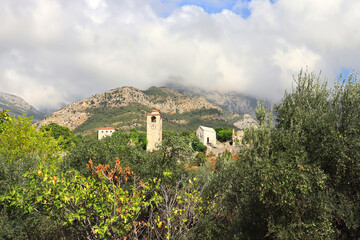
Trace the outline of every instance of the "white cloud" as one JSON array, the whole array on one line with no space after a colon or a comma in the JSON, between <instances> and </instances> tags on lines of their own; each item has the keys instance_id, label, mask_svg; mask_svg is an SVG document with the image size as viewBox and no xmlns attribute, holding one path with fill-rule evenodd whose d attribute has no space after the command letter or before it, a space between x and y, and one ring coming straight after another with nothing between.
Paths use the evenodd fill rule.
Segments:
<instances>
[{"instance_id":1,"label":"white cloud","mask_svg":"<svg viewBox=\"0 0 360 240\"><path fill-rule=\"evenodd\" d=\"M2 0L0 4L0 21L3 23L0 28L0 91L18 94L37 107L57 107L64 102L70 102L109 89L126 85L144 89L152 85L158 85L167 80L176 78L187 83L209 88L232 90L237 90L247 94L275 99L280 99L285 88L291 87L292 75L307 65L310 70L322 71L323 75L333 78L339 73L342 67L360 69L360 29L357 25L360 20L360 2L353 0L330 0L325 3L321 0L279 0L272 4L267 0L254 0L244 5L239 0L234 9L244 7L251 9L251 14L246 20L228 9L216 14L208 14L200 7L192 5L176 7L179 1L174 0L163 3L159 0L134 0L130 1L102 0L69 1L59 0ZM222 5L217 0L213 4Z\"/></svg>"},{"instance_id":2,"label":"white cloud","mask_svg":"<svg viewBox=\"0 0 360 240\"><path fill-rule=\"evenodd\" d=\"M84 0L86 3L88 7L88 8L84 10L84 14L90 18L95 24L101 24L105 22L108 17L107 9L107 5L105 1L106 0Z\"/></svg>"},{"instance_id":3,"label":"white cloud","mask_svg":"<svg viewBox=\"0 0 360 240\"><path fill-rule=\"evenodd\" d=\"M64 98L67 97L65 92L58 91L51 83L47 84L40 84L37 80L30 77L22 74L13 69L9 69L4 71L2 76L5 83L9 83L5 87L13 94L20 96L25 100L32 103L38 107L45 109L49 106L56 107L60 107L63 102ZM46 102L43 100L46 99Z\"/></svg>"}]
</instances>

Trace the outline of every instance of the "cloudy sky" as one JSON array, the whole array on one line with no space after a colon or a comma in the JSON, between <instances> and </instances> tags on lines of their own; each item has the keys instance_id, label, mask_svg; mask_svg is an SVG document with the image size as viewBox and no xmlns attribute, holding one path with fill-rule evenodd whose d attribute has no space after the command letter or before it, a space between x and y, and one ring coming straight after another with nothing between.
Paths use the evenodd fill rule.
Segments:
<instances>
[{"instance_id":1,"label":"cloudy sky","mask_svg":"<svg viewBox=\"0 0 360 240\"><path fill-rule=\"evenodd\" d=\"M250 95L276 100L280 99L285 89L291 87L293 75L298 73L301 68L307 68L312 71L319 72L330 80L337 78L341 72L349 73L352 69L360 69L360 0L188 0L0 0L0 91L19 95L36 107L42 109L57 108L63 105L116 87L129 86L145 89L153 85L159 86L166 81L176 81L211 89L235 90Z\"/></svg>"}]
</instances>

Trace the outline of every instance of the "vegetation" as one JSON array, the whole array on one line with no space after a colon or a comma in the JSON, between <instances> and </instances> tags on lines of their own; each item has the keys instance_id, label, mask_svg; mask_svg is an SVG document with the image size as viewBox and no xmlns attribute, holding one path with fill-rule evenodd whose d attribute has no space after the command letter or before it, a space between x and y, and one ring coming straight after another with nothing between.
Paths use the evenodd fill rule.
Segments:
<instances>
[{"instance_id":1,"label":"vegetation","mask_svg":"<svg viewBox=\"0 0 360 240\"><path fill-rule=\"evenodd\" d=\"M75 145L79 143L83 137L79 134L77 135L73 135L71 130L65 126L61 126L57 124L53 123L52 123L48 125L44 125L40 127L40 132L43 132L48 134L57 140L59 144L62 148L66 150L70 149L70 147Z\"/></svg>"},{"instance_id":2,"label":"vegetation","mask_svg":"<svg viewBox=\"0 0 360 240\"><path fill-rule=\"evenodd\" d=\"M92 130L106 126L112 126L116 128L126 126L133 129L134 123L138 124L137 128L142 131L146 131L146 121L144 117L151 109L143 105L137 104L130 104L124 107L114 108L88 108L87 110L91 115L84 123L75 129L74 133L82 133L87 131ZM143 127L139 127L139 124L143 125Z\"/></svg>"},{"instance_id":3,"label":"vegetation","mask_svg":"<svg viewBox=\"0 0 360 240\"><path fill-rule=\"evenodd\" d=\"M10 115L9 115L7 110L3 109L0 113L0 133L2 133L2 132L6 126L6 124L7 124L12 121Z\"/></svg>"},{"instance_id":4,"label":"vegetation","mask_svg":"<svg viewBox=\"0 0 360 240\"><path fill-rule=\"evenodd\" d=\"M258 129L250 128L245 131L242 146L236 156L226 152L218 156L215 165L210 167L205 155L200 149L193 132L185 131L180 135L173 131L165 132L162 145L157 151L145 152L146 141L145 134L132 129L129 134L118 131L103 140L83 139L76 145L71 145L66 156L60 159L59 153L63 151L61 139L45 131L38 132L31 124L31 120L25 117L11 118L4 111L0 117L0 223L1 229L0 238L9 239L260 239L360 239L360 121L360 84L353 74L347 80L341 79L331 88L315 74L300 71L291 94L286 92L281 103L270 113L262 104L257 107L256 115L259 123ZM186 171L185 166L195 166L196 171ZM219 133L228 129L218 128Z\"/></svg>"},{"instance_id":5,"label":"vegetation","mask_svg":"<svg viewBox=\"0 0 360 240\"><path fill-rule=\"evenodd\" d=\"M259 122L259 129L247 129L243 142L247 147L240 149L238 161L233 161L228 155L218 158L214 174L207 183L204 198L212 198L218 207L218 210L201 220L199 235L203 238L219 238L219 233L225 234L221 237L228 239L355 239L360 237L359 219L359 157L360 149L358 143L360 134L359 130L360 84L352 74L349 79L336 82L333 89L329 89L326 83L314 74L301 72L295 82L296 86L291 93L286 93L280 105L275 108L276 123L273 127L272 114L260 105L257 110L257 118Z\"/></svg>"},{"instance_id":6,"label":"vegetation","mask_svg":"<svg viewBox=\"0 0 360 240\"><path fill-rule=\"evenodd\" d=\"M164 90L160 88L153 86L151 87L145 91L142 91L147 95L152 96L156 96L157 98L161 97L159 98L163 99L169 96L174 97L174 94L171 94Z\"/></svg>"},{"instance_id":7,"label":"vegetation","mask_svg":"<svg viewBox=\"0 0 360 240\"><path fill-rule=\"evenodd\" d=\"M106 126L111 126L117 128L124 128L128 130L136 127L139 131L146 132L146 120L144 117L151 109L143 105L137 104L130 104L126 106L117 108L89 108L87 110L91 115L86 121L74 130L74 133L83 133ZM169 131L182 132L187 130L190 131L195 131L199 125L211 126L230 127L234 128L234 126L228 121L220 119L221 113L218 109L199 109L198 110L194 110L180 114L179 113L171 114L162 113L163 121L163 127L164 131ZM184 121L184 123L176 123L173 121Z\"/></svg>"},{"instance_id":8,"label":"vegetation","mask_svg":"<svg viewBox=\"0 0 360 240\"><path fill-rule=\"evenodd\" d=\"M2 124L3 126L2 132L0 135L0 155L4 156L7 161L10 162L20 160L24 160L30 156L38 156L41 160L49 162L55 162L59 160L58 152L60 148L59 149L58 143L55 139L47 137L45 133L39 132L33 127L31 119L26 117L17 117L7 121Z\"/></svg>"},{"instance_id":9,"label":"vegetation","mask_svg":"<svg viewBox=\"0 0 360 240\"><path fill-rule=\"evenodd\" d=\"M217 127L214 129L216 132L216 137L218 141L223 142L231 141L232 139L232 130L230 128L226 127Z\"/></svg>"},{"instance_id":10,"label":"vegetation","mask_svg":"<svg viewBox=\"0 0 360 240\"><path fill-rule=\"evenodd\" d=\"M198 110L194 110L180 114L179 113L173 114L166 114L162 113L164 121L163 128L166 130L170 131L170 130L178 132L190 131L194 131L201 125L212 127L214 126L225 127L230 127L235 128L232 124L224 120L220 119L221 113L218 109L199 109ZM180 121L184 120L185 123L181 124L177 124L171 121Z\"/></svg>"}]
</instances>

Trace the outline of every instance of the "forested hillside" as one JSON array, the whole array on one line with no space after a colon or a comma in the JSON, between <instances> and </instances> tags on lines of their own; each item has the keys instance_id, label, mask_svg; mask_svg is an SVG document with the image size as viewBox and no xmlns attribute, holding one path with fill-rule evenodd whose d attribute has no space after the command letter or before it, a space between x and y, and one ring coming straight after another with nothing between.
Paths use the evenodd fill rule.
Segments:
<instances>
[{"instance_id":1,"label":"forested hillside","mask_svg":"<svg viewBox=\"0 0 360 240\"><path fill-rule=\"evenodd\" d=\"M128 131L117 131L111 136L101 140L85 138L73 134L70 129L54 125L41 127L38 132L29 119L22 117L12 118L4 111L0 113L0 239L360 239L360 83L354 74L330 84L315 74L301 71L294 81L294 89L285 93L280 104L275 107L272 112L259 103L256 112L259 128L247 128L239 152L233 155L228 152L210 158L217 159L210 163L204 156L203 150L197 147L197 139L192 132L167 132L160 148L152 152L146 152L146 134L134 128Z\"/></svg>"}]
</instances>

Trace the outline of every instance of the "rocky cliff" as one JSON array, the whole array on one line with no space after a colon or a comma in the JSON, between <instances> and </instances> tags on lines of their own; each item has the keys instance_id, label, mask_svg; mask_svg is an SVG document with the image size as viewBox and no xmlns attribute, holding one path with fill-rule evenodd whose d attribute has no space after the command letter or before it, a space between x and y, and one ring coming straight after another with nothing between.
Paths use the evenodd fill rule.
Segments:
<instances>
[{"instance_id":1,"label":"rocky cliff","mask_svg":"<svg viewBox=\"0 0 360 240\"><path fill-rule=\"evenodd\" d=\"M39 111L34 107L25 101L25 100L18 96L6 93L4 93L0 92L0 110L5 109L9 110L10 115L15 116L25 114L28 116L33 116L33 118L34 122L39 121L44 118L44 114Z\"/></svg>"}]
</instances>

